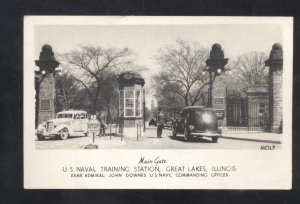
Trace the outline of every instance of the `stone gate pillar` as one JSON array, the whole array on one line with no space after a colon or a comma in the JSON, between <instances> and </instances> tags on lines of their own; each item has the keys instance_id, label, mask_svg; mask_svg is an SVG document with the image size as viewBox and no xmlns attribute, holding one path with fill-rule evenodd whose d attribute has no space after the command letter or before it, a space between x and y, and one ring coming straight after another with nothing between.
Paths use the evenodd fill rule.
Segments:
<instances>
[{"instance_id":1,"label":"stone gate pillar","mask_svg":"<svg viewBox=\"0 0 300 204\"><path fill-rule=\"evenodd\" d=\"M218 120L219 126L226 126L227 121L226 118L226 86L223 79L224 75L224 74L228 69L225 68L226 63L227 64L229 59L224 57L224 52L220 44L216 43L214 44L213 44L211 49L209 59L206 60L206 64L209 68L206 70L208 71L210 75L209 102L209 107L213 107L216 111L217 116ZM214 75L215 80L213 83L213 79L212 77Z\"/></svg>"},{"instance_id":2,"label":"stone gate pillar","mask_svg":"<svg viewBox=\"0 0 300 204\"><path fill-rule=\"evenodd\" d=\"M283 54L282 45L279 43L275 43L272 48L272 49L270 53L269 59L265 61L266 66L269 66L269 111L270 127L270 131L274 133L281 133L282 131L283 115L282 108L283 110L282 103L282 84L283 62Z\"/></svg>"},{"instance_id":3,"label":"stone gate pillar","mask_svg":"<svg viewBox=\"0 0 300 204\"><path fill-rule=\"evenodd\" d=\"M226 102L226 88L227 86L224 79L224 74L215 78L214 85L214 87L212 91L212 106L215 110L218 118L218 125L224 127L228 126L227 125L227 121L226 108L227 107Z\"/></svg>"},{"instance_id":4,"label":"stone gate pillar","mask_svg":"<svg viewBox=\"0 0 300 204\"><path fill-rule=\"evenodd\" d=\"M35 71L35 78L36 100L36 126L39 124L55 117L55 109L54 105L55 95L55 69L59 66L59 62L55 61L54 54L50 45L44 45L40 53L39 60L35 60L35 64L39 67L39 71Z\"/></svg>"}]
</instances>

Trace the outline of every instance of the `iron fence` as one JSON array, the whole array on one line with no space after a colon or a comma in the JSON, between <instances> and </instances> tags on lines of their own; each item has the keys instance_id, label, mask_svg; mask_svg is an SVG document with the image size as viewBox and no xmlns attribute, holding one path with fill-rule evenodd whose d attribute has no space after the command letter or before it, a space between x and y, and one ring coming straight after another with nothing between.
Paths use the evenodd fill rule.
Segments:
<instances>
[{"instance_id":1,"label":"iron fence","mask_svg":"<svg viewBox=\"0 0 300 204\"><path fill-rule=\"evenodd\" d=\"M227 127L229 131L267 131L269 127L269 103L267 99L262 98L253 100L249 99L227 100L226 105Z\"/></svg>"}]
</instances>

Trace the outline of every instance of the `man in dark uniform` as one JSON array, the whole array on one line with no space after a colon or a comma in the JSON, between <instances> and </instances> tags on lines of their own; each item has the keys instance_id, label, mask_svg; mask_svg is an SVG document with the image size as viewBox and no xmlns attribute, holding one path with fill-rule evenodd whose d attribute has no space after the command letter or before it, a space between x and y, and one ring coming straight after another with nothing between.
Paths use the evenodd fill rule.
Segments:
<instances>
[{"instance_id":1,"label":"man in dark uniform","mask_svg":"<svg viewBox=\"0 0 300 204\"><path fill-rule=\"evenodd\" d=\"M158 113L156 117L157 125L157 138L161 138L162 132L164 125L164 116L162 112L162 110L160 107Z\"/></svg>"}]
</instances>

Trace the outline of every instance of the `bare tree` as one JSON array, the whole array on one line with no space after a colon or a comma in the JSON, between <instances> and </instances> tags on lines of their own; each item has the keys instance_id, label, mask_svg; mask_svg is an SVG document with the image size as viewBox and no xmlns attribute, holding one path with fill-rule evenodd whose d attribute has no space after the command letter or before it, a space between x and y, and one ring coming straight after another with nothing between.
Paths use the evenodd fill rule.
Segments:
<instances>
[{"instance_id":1,"label":"bare tree","mask_svg":"<svg viewBox=\"0 0 300 204\"><path fill-rule=\"evenodd\" d=\"M251 52L238 57L239 58L235 61L233 63L232 69L235 70L235 73L240 79L241 80L245 82L246 86L255 86L266 85L268 82L268 69L265 65L264 63L267 58L264 52Z\"/></svg>"},{"instance_id":2,"label":"bare tree","mask_svg":"<svg viewBox=\"0 0 300 204\"><path fill-rule=\"evenodd\" d=\"M192 45L184 41L179 39L177 40L175 45L167 45L159 50L158 55L156 59L158 63L161 67L161 71L153 77L154 82L153 84L158 88L162 86L167 83L176 84L178 88L174 90L176 94L184 100L185 106L194 105L203 97L203 93L205 86L209 84L208 77L202 74L202 73L206 67L206 63L205 62L208 56L209 52L207 48L202 47L195 43Z\"/></svg>"},{"instance_id":3,"label":"bare tree","mask_svg":"<svg viewBox=\"0 0 300 204\"><path fill-rule=\"evenodd\" d=\"M93 46L82 46L71 51L71 52L59 55L61 65L66 72L77 81L80 85L86 89L88 96L92 102L92 110L94 114L96 111L101 89L106 81L116 77L119 74L131 70L138 69L138 67L134 65L132 55L133 53L127 48L120 49L112 48L105 48Z\"/></svg>"}]
</instances>

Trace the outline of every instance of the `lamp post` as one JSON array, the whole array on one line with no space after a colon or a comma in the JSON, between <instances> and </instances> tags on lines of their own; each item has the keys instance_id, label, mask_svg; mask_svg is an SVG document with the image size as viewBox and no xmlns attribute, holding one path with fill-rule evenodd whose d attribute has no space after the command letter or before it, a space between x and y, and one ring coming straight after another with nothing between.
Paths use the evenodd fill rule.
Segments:
<instances>
[{"instance_id":1,"label":"lamp post","mask_svg":"<svg viewBox=\"0 0 300 204\"><path fill-rule=\"evenodd\" d=\"M201 73L204 75L206 70L207 72L208 70L210 79L209 83L210 87L209 89L208 106L211 107L212 107L212 99L213 79L213 75L215 77L228 70L230 70L231 69L226 69L224 68L225 66L228 62L228 58L224 58L224 53L220 44L216 43L215 44L214 43L210 52L210 58L206 60L206 64L208 67Z\"/></svg>"},{"instance_id":2,"label":"lamp post","mask_svg":"<svg viewBox=\"0 0 300 204\"><path fill-rule=\"evenodd\" d=\"M59 64L59 62L55 60L53 51L51 46L46 44L42 47L42 51L40 53L39 60L35 60L35 64L39 67L35 70L35 88L36 92L35 119L35 124L36 128L39 122L39 109L41 85L44 80L48 78L53 81L48 84L53 84L54 86L55 78L55 74L57 71L60 75L62 71L58 68ZM54 91L55 89L53 86L53 94L54 96Z\"/></svg>"}]
</instances>

